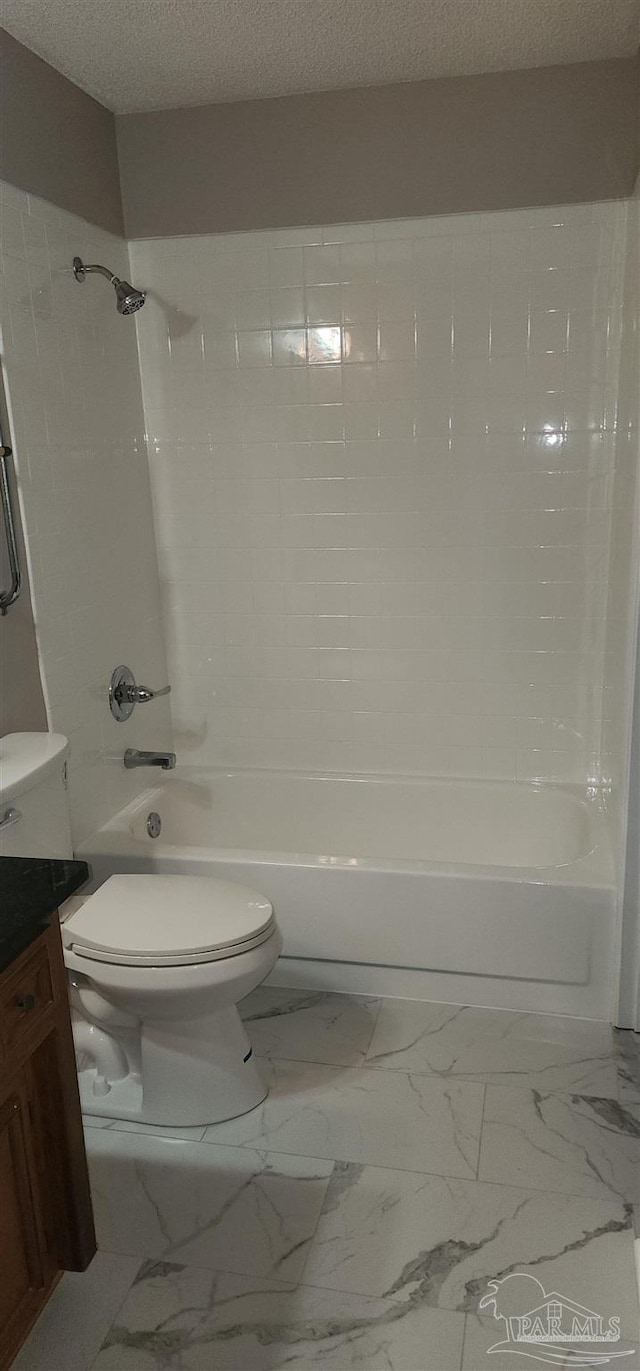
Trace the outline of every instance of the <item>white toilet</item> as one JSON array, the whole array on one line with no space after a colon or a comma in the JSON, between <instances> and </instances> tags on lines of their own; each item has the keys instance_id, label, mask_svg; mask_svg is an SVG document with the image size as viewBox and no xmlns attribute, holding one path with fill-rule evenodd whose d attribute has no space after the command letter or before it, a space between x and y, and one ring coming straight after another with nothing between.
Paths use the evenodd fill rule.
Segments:
<instances>
[{"instance_id":1,"label":"white toilet","mask_svg":"<svg viewBox=\"0 0 640 1371\"><path fill-rule=\"evenodd\" d=\"M82 1106L90 1114L182 1127L218 1122L253 1109L267 1094L235 1005L267 977L283 945L270 901L247 887L205 877L145 875L113 875L92 895L75 905L62 924L64 955L69 977ZM66 789L67 740L60 735L16 734L0 739L0 855L71 857L71 845Z\"/></svg>"}]
</instances>

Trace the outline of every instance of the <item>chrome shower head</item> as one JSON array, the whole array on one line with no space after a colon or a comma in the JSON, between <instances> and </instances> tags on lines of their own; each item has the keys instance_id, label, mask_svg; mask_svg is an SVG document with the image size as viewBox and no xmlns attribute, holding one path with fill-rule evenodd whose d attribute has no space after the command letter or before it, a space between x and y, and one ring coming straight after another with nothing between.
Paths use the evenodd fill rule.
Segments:
<instances>
[{"instance_id":1,"label":"chrome shower head","mask_svg":"<svg viewBox=\"0 0 640 1371\"><path fill-rule=\"evenodd\" d=\"M146 293L140 291L129 283L125 281L114 278L112 282L115 288L117 301L117 306L118 312L124 315L128 315L134 313L140 309L145 304Z\"/></svg>"},{"instance_id":2,"label":"chrome shower head","mask_svg":"<svg viewBox=\"0 0 640 1371\"><path fill-rule=\"evenodd\" d=\"M116 293L117 309L120 314L127 315L137 312L145 303L146 293L138 290L128 282L117 277L106 268L98 264L85 264L80 257L74 257L73 262L73 270L75 278L78 282L84 282L87 274L92 273L101 274L107 278L114 287Z\"/></svg>"}]
</instances>

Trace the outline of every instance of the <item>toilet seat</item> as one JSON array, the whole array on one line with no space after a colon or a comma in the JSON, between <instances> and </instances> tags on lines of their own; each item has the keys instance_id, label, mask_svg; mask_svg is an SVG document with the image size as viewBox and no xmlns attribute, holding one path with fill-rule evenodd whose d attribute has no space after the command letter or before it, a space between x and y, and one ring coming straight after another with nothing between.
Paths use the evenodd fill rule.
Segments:
<instances>
[{"instance_id":1,"label":"toilet seat","mask_svg":"<svg viewBox=\"0 0 640 1371\"><path fill-rule=\"evenodd\" d=\"M273 908L267 899L249 887L213 878L190 876L114 875L74 913L61 926L64 947L82 958L128 966L169 967L219 960L248 952L271 937L276 926Z\"/></svg>"}]
</instances>

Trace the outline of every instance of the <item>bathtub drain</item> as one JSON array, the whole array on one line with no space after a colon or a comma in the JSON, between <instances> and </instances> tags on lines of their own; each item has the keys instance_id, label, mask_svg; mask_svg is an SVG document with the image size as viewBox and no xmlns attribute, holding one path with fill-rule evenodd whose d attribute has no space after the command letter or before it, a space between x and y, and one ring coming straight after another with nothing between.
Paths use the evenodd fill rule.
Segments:
<instances>
[{"instance_id":1,"label":"bathtub drain","mask_svg":"<svg viewBox=\"0 0 640 1371\"><path fill-rule=\"evenodd\" d=\"M149 836L154 839L160 836L162 824L160 814L155 811L151 811L147 818L146 827Z\"/></svg>"}]
</instances>

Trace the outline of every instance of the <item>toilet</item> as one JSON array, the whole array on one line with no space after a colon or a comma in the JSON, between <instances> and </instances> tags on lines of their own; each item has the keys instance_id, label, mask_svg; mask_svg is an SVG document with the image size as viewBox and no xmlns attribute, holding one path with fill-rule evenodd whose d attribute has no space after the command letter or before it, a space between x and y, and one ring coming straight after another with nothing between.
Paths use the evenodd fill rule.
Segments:
<instances>
[{"instance_id":1,"label":"toilet","mask_svg":"<svg viewBox=\"0 0 640 1371\"><path fill-rule=\"evenodd\" d=\"M280 953L282 941L270 901L249 887L207 877L117 873L88 898L72 900L62 914L62 938L68 977L83 1112L165 1126L193 1126L219 1122L254 1109L268 1093L237 1010L237 1003L268 976ZM70 858L72 852L66 789L67 739L58 734L12 734L0 740L0 854Z\"/></svg>"},{"instance_id":2,"label":"toilet","mask_svg":"<svg viewBox=\"0 0 640 1371\"><path fill-rule=\"evenodd\" d=\"M192 1125L217 1122L252 1110L267 1093L235 1005L268 976L281 950L281 938L270 902L248 887L202 876L114 875L61 924L72 1007L76 1014L75 1045L96 1064L80 1072L82 1105L85 1112L168 1125Z\"/></svg>"}]
</instances>

